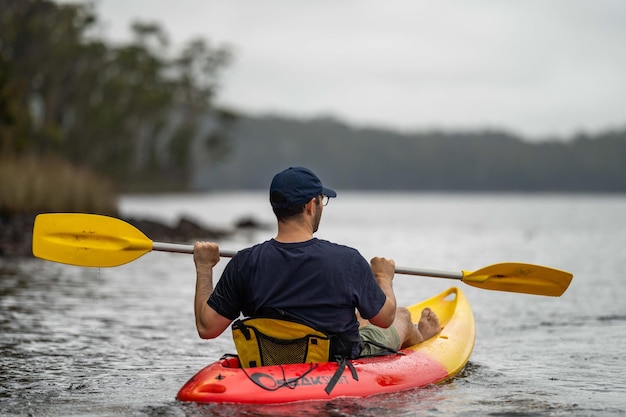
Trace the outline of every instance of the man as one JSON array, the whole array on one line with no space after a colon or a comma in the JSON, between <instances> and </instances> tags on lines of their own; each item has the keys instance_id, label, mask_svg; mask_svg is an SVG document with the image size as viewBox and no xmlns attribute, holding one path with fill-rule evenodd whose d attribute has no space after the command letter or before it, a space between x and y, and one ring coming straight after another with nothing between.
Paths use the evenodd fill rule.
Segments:
<instances>
[{"instance_id":1,"label":"man","mask_svg":"<svg viewBox=\"0 0 626 417\"><path fill-rule=\"evenodd\" d=\"M372 258L370 265L355 249L315 238L313 234L318 230L323 210L329 199L337 196L336 191L324 187L318 177L306 168L294 167L275 174L270 187L270 202L278 221L278 232L275 238L241 251L229 262L213 291L212 270L219 260L219 249L216 243L197 242L194 247L194 259L197 276L195 303L196 326L200 337L207 339L218 337L241 313L248 317L255 317L264 309L276 309L328 333L341 335L350 341L342 354L351 358L388 352L366 341L373 341L397 350L426 340L441 331L438 319L430 309L425 309L417 326L413 325L407 308L396 308L396 299L392 286L395 269L395 261L379 257Z\"/></svg>"}]
</instances>

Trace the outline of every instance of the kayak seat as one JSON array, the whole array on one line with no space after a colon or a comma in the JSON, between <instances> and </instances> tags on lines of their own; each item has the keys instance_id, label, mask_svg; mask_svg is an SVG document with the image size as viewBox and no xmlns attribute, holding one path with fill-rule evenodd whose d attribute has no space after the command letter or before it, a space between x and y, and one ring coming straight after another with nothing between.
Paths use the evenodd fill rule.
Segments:
<instances>
[{"instance_id":1,"label":"kayak seat","mask_svg":"<svg viewBox=\"0 0 626 417\"><path fill-rule=\"evenodd\" d=\"M331 336L322 331L301 323L292 320L271 318L248 318L243 320L239 319L232 324L233 340L239 357L240 367L245 368L287 364L328 362L331 358Z\"/></svg>"}]
</instances>

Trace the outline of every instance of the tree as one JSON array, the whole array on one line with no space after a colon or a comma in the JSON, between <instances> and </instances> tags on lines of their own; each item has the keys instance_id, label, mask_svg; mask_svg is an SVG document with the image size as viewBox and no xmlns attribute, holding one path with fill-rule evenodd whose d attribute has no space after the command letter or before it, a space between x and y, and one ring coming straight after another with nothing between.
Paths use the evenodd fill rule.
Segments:
<instances>
[{"instance_id":1,"label":"tree","mask_svg":"<svg viewBox=\"0 0 626 417\"><path fill-rule=\"evenodd\" d=\"M129 44L109 45L93 35L99 23L92 4L60 5L48 0L0 0L1 17L0 28L0 154L32 152L43 154L59 154L77 164L84 165L112 179L124 189L151 182L168 182L177 187L186 187L193 171L193 155L200 150L220 158L228 148L227 133L236 116L227 110L215 108L214 100L220 72L229 63L230 55L228 49L213 46L203 39L190 40L179 55L170 55L167 34L157 23L136 23L132 26L134 38Z\"/></svg>"}]
</instances>

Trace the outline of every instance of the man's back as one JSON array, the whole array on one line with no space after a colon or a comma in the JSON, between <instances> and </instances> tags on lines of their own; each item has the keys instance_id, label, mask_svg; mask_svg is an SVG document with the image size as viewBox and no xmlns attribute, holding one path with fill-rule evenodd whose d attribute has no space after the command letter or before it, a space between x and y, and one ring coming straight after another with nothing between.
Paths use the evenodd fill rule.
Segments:
<instances>
[{"instance_id":1,"label":"man's back","mask_svg":"<svg viewBox=\"0 0 626 417\"><path fill-rule=\"evenodd\" d=\"M385 296L374 278L368 263L355 249L314 238L305 242L293 243L281 243L273 239L241 251L229 263L209 300L209 305L220 314L231 319L238 318L240 310L245 316L256 317L265 309L279 309L315 327L330 333L343 334L355 339L359 337L355 307L365 319L375 315L385 302Z\"/></svg>"}]
</instances>

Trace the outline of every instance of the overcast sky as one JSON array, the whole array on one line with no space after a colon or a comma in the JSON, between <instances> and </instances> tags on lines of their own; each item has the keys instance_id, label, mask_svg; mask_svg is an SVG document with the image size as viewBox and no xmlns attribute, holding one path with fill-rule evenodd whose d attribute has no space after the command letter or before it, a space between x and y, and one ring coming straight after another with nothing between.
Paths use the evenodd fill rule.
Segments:
<instances>
[{"instance_id":1,"label":"overcast sky","mask_svg":"<svg viewBox=\"0 0 626 417\"><path fill-rule=\"evenodd\" d=\"M593 133L608 129L626 127L626 1L620 0L370 0L98 0L97 10L110 40L127 38L129 23L135 19L159 21L176 44L200 35L214 43L231 45L235 59L223 74L219 102L249 113L275 112L293 116L331 115L357 125L370 125L403 129L503 129L530 139L570 136L581 131Z\"/></svg>"}]
</instances>

